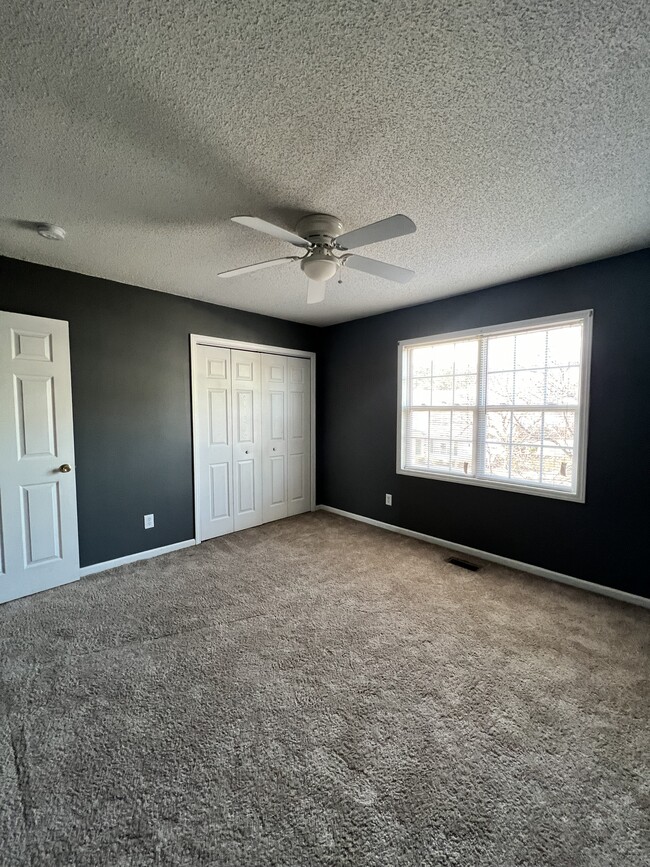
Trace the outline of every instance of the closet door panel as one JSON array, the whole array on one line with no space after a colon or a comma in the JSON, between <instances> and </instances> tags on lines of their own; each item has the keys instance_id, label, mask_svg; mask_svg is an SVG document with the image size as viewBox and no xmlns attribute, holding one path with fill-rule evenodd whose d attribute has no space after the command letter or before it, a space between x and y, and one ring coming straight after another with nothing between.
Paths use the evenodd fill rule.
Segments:
<instances>
[{"instance_id":1,"label":"closet door panel","mask_svg":"<svg viewBox=\"0 0 650 867\"><path fill-rule=\"evenodd\" d=\"M288 468L289 490L289 506L291 510L290 514L296 514L299 512L293 510L297 501L303 499L305 494L305 458L303 454L293 454L289 456Z\"/></svg>"},{"instance_id":2,"label":"closet door panel","mask_svg":"<svg viewBox=\"0 0 650 867\"><path fill-rule=\"evenodd\" d=\"M287 395L288 415L288 515L294 515L311 510L311 362L308 358L287 358L287 373L288 391Z\"/></svg>"},{"instance_id":3,"label":"closet door panel","mask_svg":"<svg viewBox=\"0 0 650 867\"><path fill-rule=\"evenodd\" d=\"M281 506L286 503L285 477L286 475L285 456L281 455L270 458L270 479L269 504L272 506Z\"/></svg>"},{"instance_id":4,"label":"closet door panel","mask_svg":"<svg viewBox=\"0 0 650 867\"><path fill-rule=\"evenodd\" d=\"M231 514L230 503L230 475L231 471L230 462L211 463L208 468L209 474L210 521L215 521L229 518Z\"/></svg>"},{"instance_id":5,"label":"closet door panel","mask_svg":"<svg viewBox=\"0 0 650 867\"><path fill-rule=\"evenodd\" d=\"M232 505L232 404L230 358L230 350L219 347L197 346L195 383L196 391L198 430L194 433L198 440L198 468L197 479L201 538L204 540L232 532L234 528Z\"/></svg>"},{"instance_id":6,"label":"closet door panel","mask_svg":"<svg viewBox=\"0 0 650 867\"><path fill-rule=\"evenodd\" d=\"M235 530L245 529L262 523L263 512L262 503L262 453L261 362L259 353L246 351L232 350L231 355L233 419L233 441L232 452L234 489L233 506Z\"/></svg>"},{"instance_id":7,"label":"closet door panel","mask_svg":"<svg viewBox=\"0 0 650 867\"><path fill-rule=\"evenodd\" d=\"M263 495L263 521L268 522L288 516L287 477L287 413L287 358L279 355L263 354L261 358L262 375L263 471L262 477Z\"/></svg>"},{"instance_id":8,"label":"closet door panel","mask_svg":"<svg viewBox=\"0 0 650 867\"><path fill-rule=\"evenodd\" d=\"M311 510L311 361L307 359L211 346L197 346L195 375L198 473L197 478L201 538L206 539Z\"/></svg>"}]
</instances>

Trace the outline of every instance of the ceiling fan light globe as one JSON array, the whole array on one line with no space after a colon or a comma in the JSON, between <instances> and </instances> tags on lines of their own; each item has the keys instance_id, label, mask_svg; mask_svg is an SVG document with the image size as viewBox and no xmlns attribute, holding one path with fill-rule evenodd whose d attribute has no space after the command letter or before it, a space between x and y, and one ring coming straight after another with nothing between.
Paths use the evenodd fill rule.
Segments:
<instances>
[{"instance_id":1,"label":"ceiling fan light globe","mask_svg":"<svg viewBox=\"0 0 650 867\"><path fill-rule=\"evenodd\" d=\"M337 260L329 256L314 256L305 258L301 262L301 268L309 279L318 282L324 282L332 278L337 272L338 268L338 264Z\"/></svg>"}]
</instances>

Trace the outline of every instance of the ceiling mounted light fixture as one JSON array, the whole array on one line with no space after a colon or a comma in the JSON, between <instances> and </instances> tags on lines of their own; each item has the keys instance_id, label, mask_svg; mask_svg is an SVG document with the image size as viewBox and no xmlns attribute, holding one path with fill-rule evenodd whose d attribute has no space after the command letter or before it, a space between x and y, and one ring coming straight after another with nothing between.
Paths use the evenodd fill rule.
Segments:
<instances>
[{"instance_id":1,"label":"ceiling mounted light fixture","mask_svg":"<svg viewBox=\"0 0 650 867\"><path fill-rule=\"evenodd\" d=\"M309 279L319 282L326 281L332 278L336 273L340 264L340 260L336 258L327 250L317 250L309 253L305 258L300 260L300 267Z\"/></svg>"},{"instance_id":2,"label":"ceiling mounted light fixture","mask_svg":"<svg viewBox=\"0 0 650 867\"><path fill-rule=\"evenodd\" d=\"M66 232L62 227L47 223L39 223L36 227L38 233L43 237L50 240L64 240L66 236Z\"/></svg>"},{"instance_id":3,"label":"ceiling mounted light fixture","mask_svg":"<svg viewBox=\"0 0 650 867\"><path fill-rule=\"evenodd\" d=\"M411 270L348 252L359 247L403 236L416 231L415 223L404 215L399 214L342 234L343 224L337 217L326 214L311 214L300 219L294 233L259 218L248 215L230 217L232 221L287 242L306 251L303 255L289 256L232 269L218 274L222 278L229 278L289 262L300 261L300 267L309 280L307 303L316 303L325 300L324 284L336 275L343 266L375 276L404 284L415 275ZM320 284L321 288L317 289L314 284Z\"/></svg>"}]
</instances>

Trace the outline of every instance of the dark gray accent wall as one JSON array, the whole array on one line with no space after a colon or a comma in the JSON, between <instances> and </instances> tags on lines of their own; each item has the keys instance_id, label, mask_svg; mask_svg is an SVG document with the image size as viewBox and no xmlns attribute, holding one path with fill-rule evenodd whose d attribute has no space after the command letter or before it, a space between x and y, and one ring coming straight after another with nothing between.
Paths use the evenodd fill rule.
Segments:
<instances>
[{"instance_id":1,"label":"dark gray accent wall","mask_svg":"<svg viewBox=\"0 0 650 867\"><path fill-rule=\"evenodd\" d=\"M42 266L0 257L0 310L68 320L70 335L81 566L88 565L189 539L194 537L189 335L193 333L316 351L321 332L314 328ZM143 529L143 514L155 513L155 528Z\"/></svg>"},{"instance_id":2,"label":"dark gray accent wall","mask_svg":"<svg viewBox=\"0 0 650 867\"><path fill-rule=\"evenodd\" d=\"M329 328L326 351L319 356L319 503L636 594L650 597L650 572L648 568L650 417L650 249ZM405 476L396 474L397 344L399 340L587 309L594 308L586 503L581 504L522 494ZM384 493L393 493L393 507L384 506Z\"/></svg>"},{"instance_id":3,"label":"dark gray accent wall","mask_svg":"<svg viewBox=\"0 0 650 867\"><path fill-rule=\"evenodd\" d=\"M650 572L646 565L650 509L648 505L647 432L650 427L650 249L619 257L333 327L320 329L0 257L0 309L68 320L70 329L81 563L87 565L188 539L194 536L190 396L189 333L200 333L318 352L318 501L341 509L644 596L650 596ZM595 308L586 503L582 504L398 475L396 469L397 340L584 309ZM156 528L144 531L141 516L154 512ZM393 493L393 507L384 506L385 492Z\"/></svg>"}]
</instances>

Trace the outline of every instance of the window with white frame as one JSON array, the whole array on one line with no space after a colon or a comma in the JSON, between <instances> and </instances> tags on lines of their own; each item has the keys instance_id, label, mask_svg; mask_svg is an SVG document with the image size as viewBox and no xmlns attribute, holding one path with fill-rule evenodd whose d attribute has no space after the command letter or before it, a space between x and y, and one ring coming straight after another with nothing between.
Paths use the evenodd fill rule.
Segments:
<instances>
[{"instance_id":1,"label":"window with white frame","mask_svg":"<svg viewBox=\"0 0 650 867\"><path fill-rule=\"evenodd\" d=\"M590 357L592 310L583 312L399 342L400 382L397 472L580 501L584 503L588 388Z\"/></svg>"}]
</instances>

